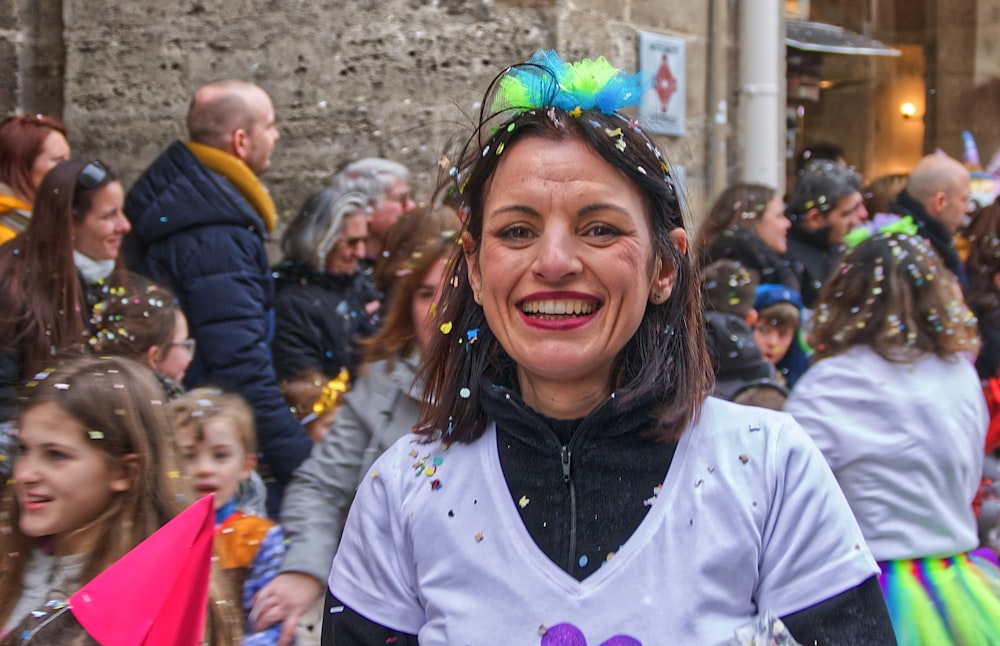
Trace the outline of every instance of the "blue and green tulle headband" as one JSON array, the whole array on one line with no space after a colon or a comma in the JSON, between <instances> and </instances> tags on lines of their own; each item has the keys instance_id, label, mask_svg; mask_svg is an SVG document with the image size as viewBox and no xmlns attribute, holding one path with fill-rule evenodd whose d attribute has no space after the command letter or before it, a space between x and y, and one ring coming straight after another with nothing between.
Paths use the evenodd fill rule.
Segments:
<instances>
[{"instance_id":1,"label":"blue and green tulle headband","mask_svg":"<svg viewBox=\"0 0 1000 646\"><path fill-rule=\"evenodd\" d=\"M587 59L573 63L564 62L554 50L539 50L525 63L508 69L500 80L492 105L494 114L510 110L526 110L552 107L577 114L585 110L596 109L606 114L612 114L624 107L638 105L644 92L652 87L652 75L639 73L629 75L614 67L602 56L595 60Z\"/></svg>"}]
</instances>

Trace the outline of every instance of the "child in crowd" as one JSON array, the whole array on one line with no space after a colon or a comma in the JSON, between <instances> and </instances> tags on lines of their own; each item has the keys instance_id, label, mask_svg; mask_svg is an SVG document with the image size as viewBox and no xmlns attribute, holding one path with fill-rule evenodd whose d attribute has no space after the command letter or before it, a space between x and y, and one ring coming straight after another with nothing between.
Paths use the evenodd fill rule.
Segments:
<instances>
[{"instance_id":1,"label":"child in crowd","mask_svg":"<svg viewBox=\"0 0 1000 646\"><path fill-rule=\"evenodd\" d=\"M95 332L89 343L96 353L125 356L147 366L160 382L168 399L175 399L184 393L182 382L186 371L192 361L195 350L195 340L190 338L187 320L172 292L135 275L127 287L113 288L110 296L95 307L91 322ZM240 484L240 508L265 515L266 488L260 476L254 471L250 479Z\"/></svg>"},{"instance_id":2,"label":"child in crowd","mask_svg":"<svg viewBox=\"0 0 1000 646\"><path fill-rule=\"evenodd\" d=\"M759 281L757 273L747 269L739 260L723 259L714 262L703 268L701 274L702 288L705 310L725 313L737 316L748 326L753 326L759 316L754 307L755 294Z\"/></svg>"},{"instance_id":3,"label":"child in crowd","mask_svg":"<svg viewBox=\"0 0 1000 646\"><path fill-rule=\"evenodd\" d=\"M809 363L809 352L801 336L801 328L803 305L800 295L796 291L780 285L759 285L756 290L754 305L758 315L753 327L753 336L764 357L775 366L788 388L793 388L797 380L807 370Z\"/></svg>"},{"instance_id":4,"label":"child in crowd","mask_svg":"<svg viewBox=\"0 0 1000 646\"><path fill-rule=\"evenodd\" d=\"M193 358L196 343L190 337L187 321L174 295L164 288L137 278L129 287L113 289L110 297L95 305L91 323L96 332L90 339L91 346L99 353L125 356L144 364L154 372L170 399L183 393L182 383L185 373Z\"/></svg>"},{"instance_id":5,"label":"child in crowd","mask_svg":"<svg viewBox=\"0 0 1000 646\"><path fill-rule=\"evenodd\" d=\"M45 369L26 383L18 421L19 450L13 466L13 485L5 489L0 526L0 634L11 630L32 612L50 603L65 602L72 594L172 518L190 499L186 479L180 478L169 420L160 388L148 371L133 361L119 357L75 357L58 368ZM213 644L229 643L232 625L224 598L209 599L213 621L208 641Z\"/></svg>"},{"instance_id":6,"label":"child in crowd","mask_svg":"<svg viewBox=\"0 0 1000 646\"><path fill-rule=\"evenodd\" d=\"M751 327L757 320L757 313L753 306L758 279L737 260L723 259L710 264L702 271L702 288L706 311L705 315L708 334L708 346L716 376L715 396L742 403L780 410L784 400L776 401L773 393L781 394L782 387L774 382L775 369L762 355L755 342Z\"/></svg>"},{"instance_id":7,"label":"child in crowd","mask_svg":"<svg viewBox=\"0 0 1000 646\"><path fill-rule=\"evenodd\" d=\"M794 388L785 408L815 441L836 476L882 573L880 579L899 645L948 644L995 644L1000 623L1000 570L990 549L980 549L972 503L980 483L988 417L978 376L968 357L979 348L975 319L963 301L957 281L927 241L916 234L878 233L849 251L820 294L809 339L817 359Z\"/></svg>"},{"instance_id":8,"label":"child in crowd","mask_svg":"<svg viewBox=\"0 0 1000 646\"><path fill-rule=\"evenodd\" d=\"M344 368L335 378L329 379L317 370L308 370L295 379L281 382L279 386L292 411L299 419L315 443L321 442L335 422L339 404L343 396L350 388L350 373Z\"/></svg>"},{"instance_id":9,"label":"child in crowd","mask_svg":"<svg viewBox=\"0 0 1000 646\"><path fill-rule=\"evenodd\" d=\"M231 587L240 598L245 620L251 620L252 600L257 591L275 576L285 551L284 538L280 526L263 516L241 509L236 498L240 483L249 479L257 464L254 420L252 410L239 395L206 388L193 390L173 403L174 427L186 471L191 478L197 495L214 494L216 510L216 538L215 551L219 565L231 583ZM254 634L249 627L252 621L245 621L246 631L242 644L275 644L280 633L280 625Z\"/></svg>"}]
</instances>

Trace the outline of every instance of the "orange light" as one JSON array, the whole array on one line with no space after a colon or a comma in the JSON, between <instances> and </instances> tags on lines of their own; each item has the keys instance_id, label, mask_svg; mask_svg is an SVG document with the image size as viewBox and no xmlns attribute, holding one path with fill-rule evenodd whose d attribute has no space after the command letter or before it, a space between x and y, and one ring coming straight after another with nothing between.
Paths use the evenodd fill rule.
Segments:
<instances>
[{"instance_id":1,"label":"orange light","mask_svg":"<svg viewBox=\"0 0 1000 646\"><path fill-rule=\"evenodd\" d=\"M900 107L900 112L904 119L909 119L916 115L916 107L913 103L909 102L903 102Z\"/></svg>"}]
</instances>

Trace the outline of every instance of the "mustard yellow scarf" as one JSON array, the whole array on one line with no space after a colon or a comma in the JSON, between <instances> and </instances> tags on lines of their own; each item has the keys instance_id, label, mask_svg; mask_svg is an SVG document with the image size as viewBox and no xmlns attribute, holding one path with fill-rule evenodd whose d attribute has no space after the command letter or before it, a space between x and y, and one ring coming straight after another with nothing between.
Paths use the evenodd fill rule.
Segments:
<instances>
[{"instance_id":1,"label":"mustard yellow scarf","mask_svg":"<svg viewBox=\"0 0 1000 646\"><path fill-rule=\"evenodd\" d=\"M241 194L251 205L264 220L268 233L273 232L277 220L276 208L270 196L257 177L243 161L225 152L215 148L194 142L188 140L185 144L202 165L211 170L224 176Z\"/></svg>"},{"instance_id":2,"label":"mustard yellow scarf","mask_svg":"<svg viewBox=\"0 0 1000 646\"><path fill-rule=\"evenodd\" d=\"M14 196L0 194L0 213L12 210L17 210L30 212L32 208L31 204L29 204Z\"/></svg>"}]
</instances>

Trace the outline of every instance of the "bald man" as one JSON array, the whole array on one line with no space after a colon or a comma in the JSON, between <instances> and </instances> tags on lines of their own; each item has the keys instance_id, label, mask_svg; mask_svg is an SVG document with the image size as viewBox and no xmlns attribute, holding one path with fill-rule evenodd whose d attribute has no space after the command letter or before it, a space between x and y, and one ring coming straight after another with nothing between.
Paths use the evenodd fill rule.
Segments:
<instances>
[{"instance_id":1,"label":"bald man","mask_svg":"<svg viewBox=\"0 0 1000 646\"><path fill-rule=\"evenodd\" d=\"M264 89L243 80L222 80L203 86L195 93L186 116L190 140L173 142L147 169L129 191L124 208L133 228L126 240L126 258L130 269L144 274L175 291L198 346L186 378L186 386L211 385L241 394L254 409L259 444L261 469L268 477L268 512L277 515L281 493L293 470L309 455L312 444L306 432L288 408L278 386L269 345L273 323L273 284L264 243L277 221L275 206L258 177L270 167L272 153L279 138L272 101Z\"/></svg>"},{"instance_id":2,"label":"bald man","mask_svg":"<svg viewBox=\"0 0 1000 646\"><path fill-rule=\"evenodd\" d=\"M918 226L922 235L928 239L945 264L958 278L964 290L966 286L966 276L954 243L954 238L970 209L970 173L960 162L948 156L935 154L922 158L911 172L905 188L890 206L890 212L902 215L910 215Z\"/></svg>"}]
</instances>

